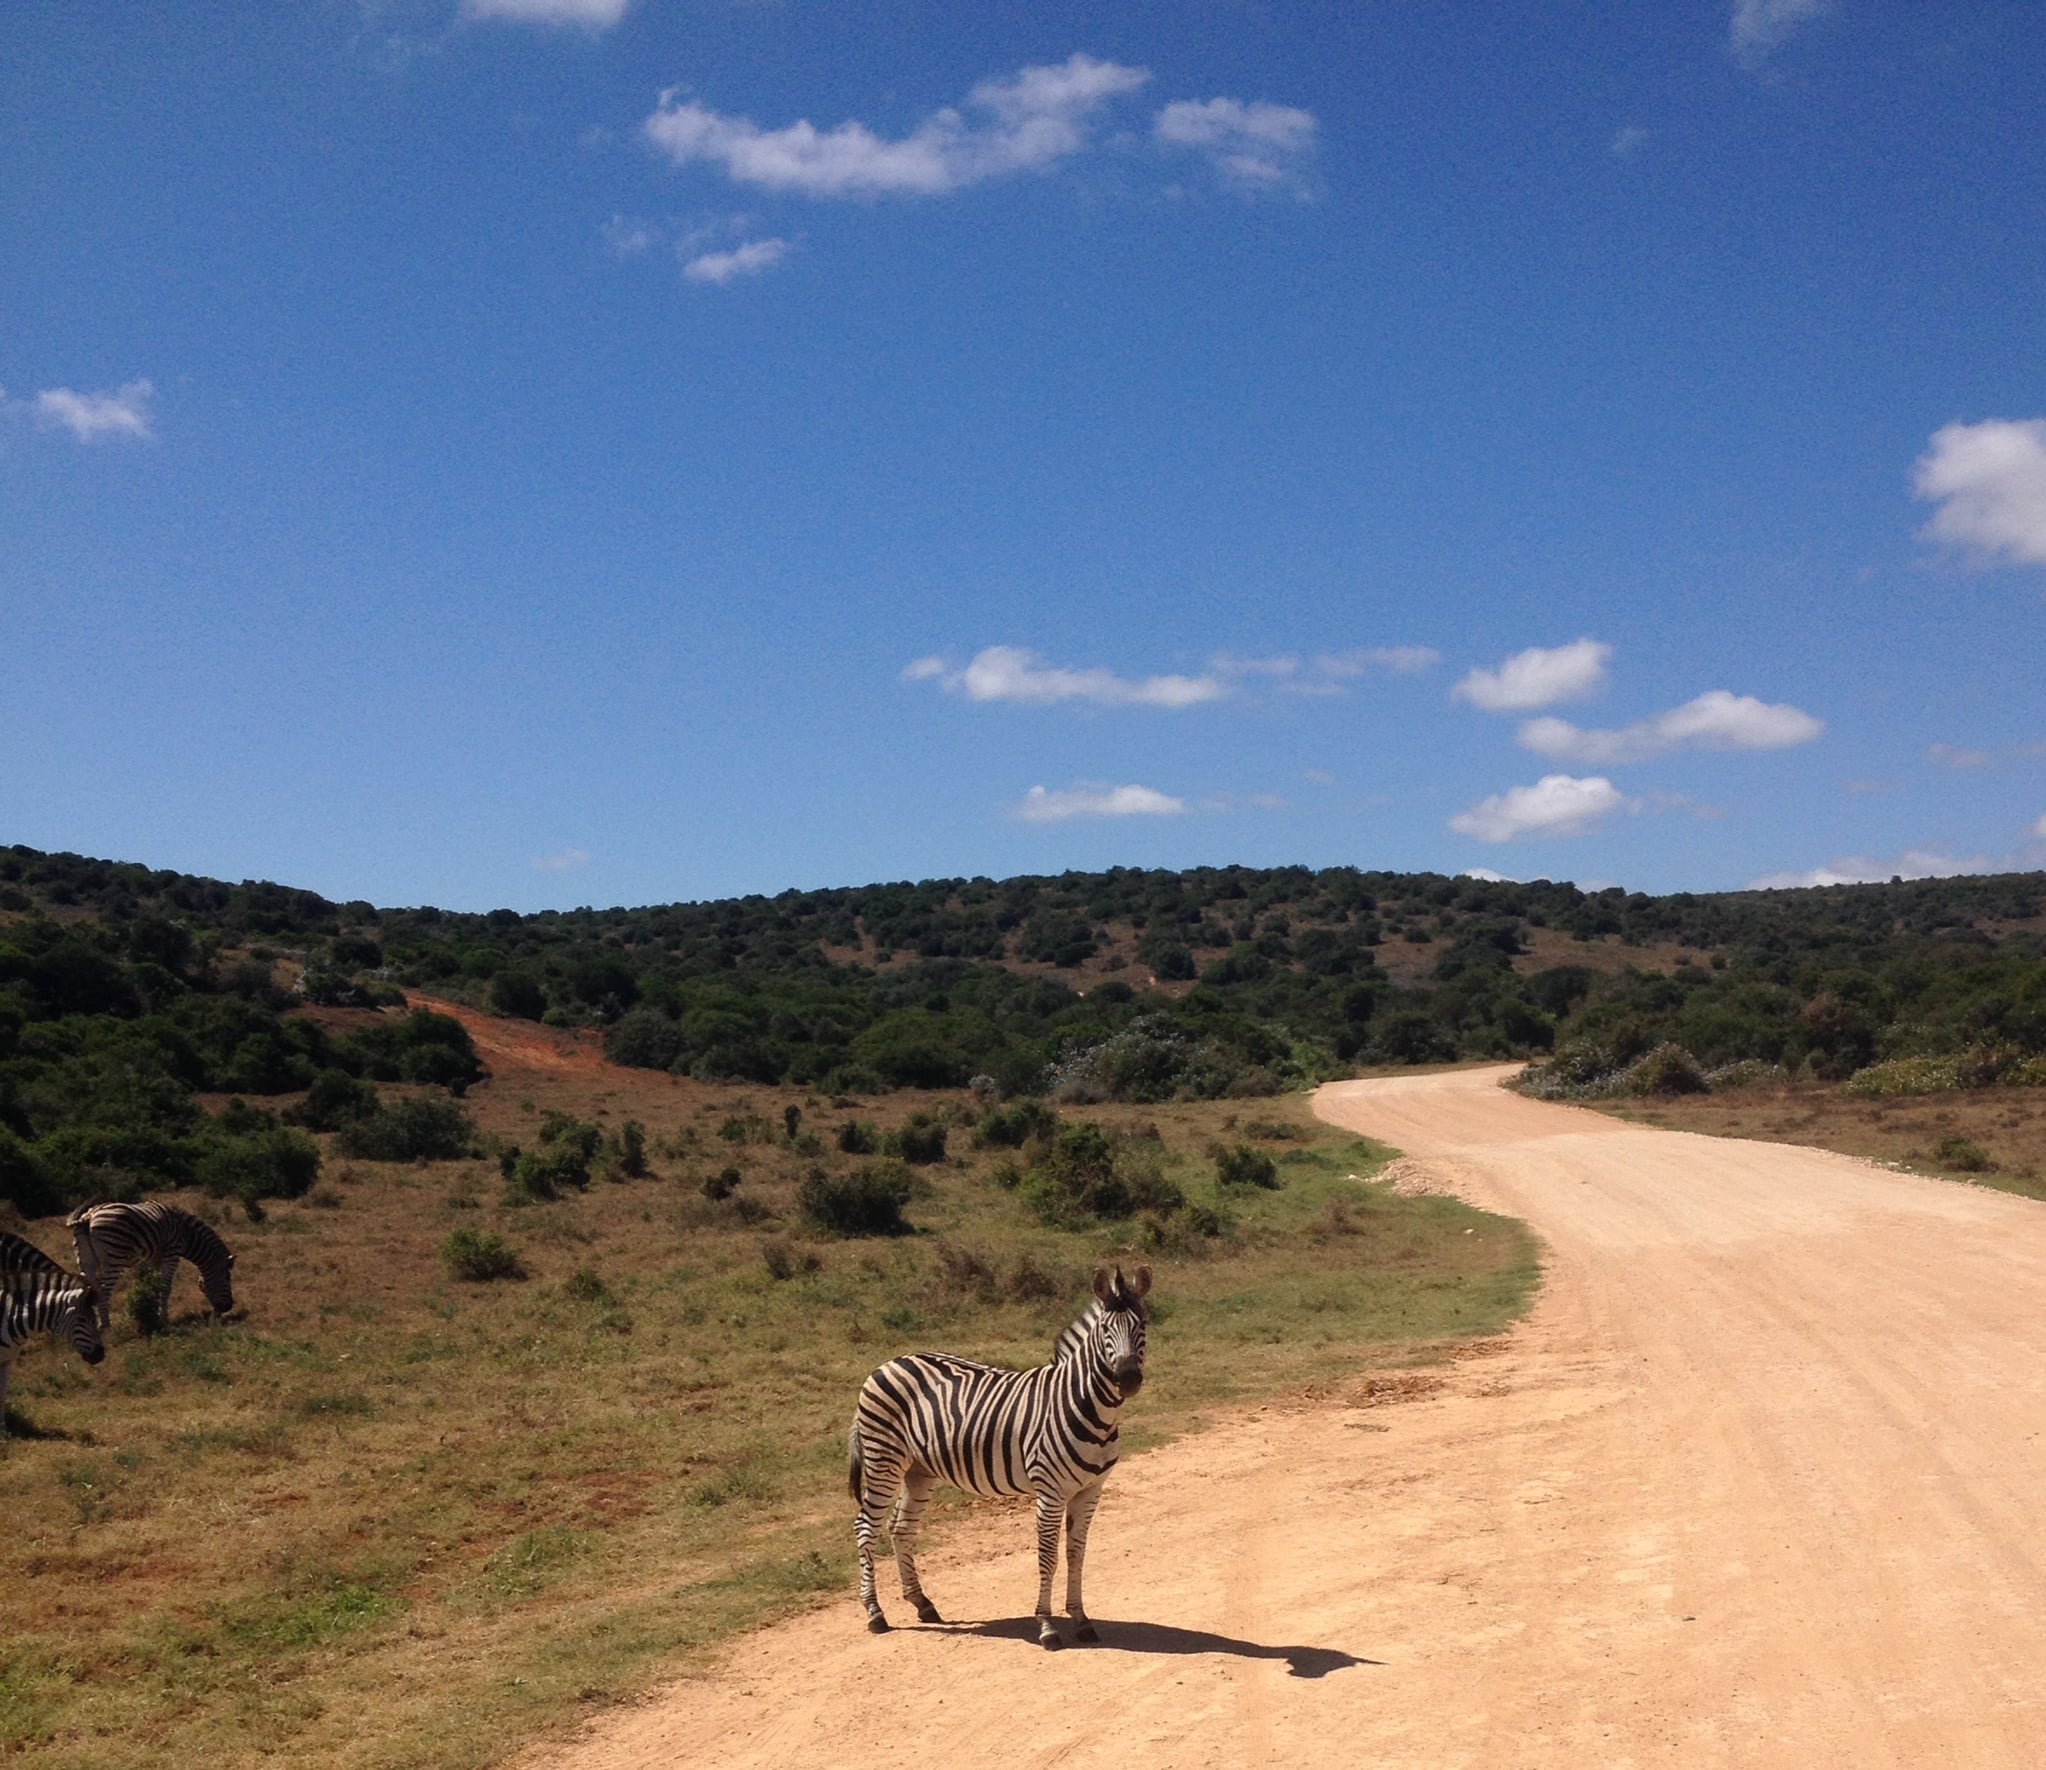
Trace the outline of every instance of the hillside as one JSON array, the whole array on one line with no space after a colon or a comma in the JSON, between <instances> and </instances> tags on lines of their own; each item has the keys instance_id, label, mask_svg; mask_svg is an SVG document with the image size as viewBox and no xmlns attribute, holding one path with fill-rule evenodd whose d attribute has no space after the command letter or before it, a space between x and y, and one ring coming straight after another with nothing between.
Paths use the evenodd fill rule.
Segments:
<instances>
[{"instance_id":1,"label":"hillside","mask_svg":"<svg viewBox=\"0 0 2046 1770\"><path fill-rule=\"evenodd\" d=\"M834 1093L959 1086L984 1075L1007 1095L1050 1093L1070 1102L1250 1096L1377 1067L1563 1052L1572 1077L1608 1076L1672 1041L1707 1069L1748 1061L1833 1080L1885 1059L1990 1052L1993 1066L2046 1054L2046 875L2027 874L1783 892L1667 895L1341 869L1229 868L924 881L645 908L473 914L339 902L264 881L237 884L21 847L0 849L0 1192L27 1208L155 1176L232 1191L304 1189L309 1148L253 1106L224 1122L193 1107L202 1095L271 1099L382 1081L461 1088L483 1071L468 1030L447 1014L390 1015L412 998L598 1036L610 1061L715 1081L789 1084Z\"/></svg>"}]
</instances>

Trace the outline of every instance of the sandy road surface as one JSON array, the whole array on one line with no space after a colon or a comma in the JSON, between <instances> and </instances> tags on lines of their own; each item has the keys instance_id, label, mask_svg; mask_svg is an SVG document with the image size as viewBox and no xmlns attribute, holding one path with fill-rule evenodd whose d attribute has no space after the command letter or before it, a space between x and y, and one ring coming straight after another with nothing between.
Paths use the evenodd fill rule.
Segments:
<instances>
[{"instance_id":1,"label":"sandy road surface","mask_svg":"<svg viewBox=\"0 0 2046 1770\"><path fill-rule=\"evenodd\" d=\"M925 1582L955 1626L866 1637L853 1598L741 1643L719 1675L598 1721L571 1745L529 1761L559 1767L1240 1764L2046 1766L2046 1207L1984 1191L1901 1176L1822 1152L1653 1132L1500 1093L1493 1070L1324 1088L1321 1114L1404 1148L1428 1178L1534 1223L1551 1250L1544 1298L1501 1355L1464 1362L1434 1396L1398 1407L1274 1410L1126 1464L1111 1481L1090 1554L1089 1598L1104 1645L1045 1655L1014 1620L1035 1597L1024 1519L1001 1515L926 1560ZM1169 1333L1153 1349L1156 1381L1170 1382Z\"/></svg>"}]
</instances>

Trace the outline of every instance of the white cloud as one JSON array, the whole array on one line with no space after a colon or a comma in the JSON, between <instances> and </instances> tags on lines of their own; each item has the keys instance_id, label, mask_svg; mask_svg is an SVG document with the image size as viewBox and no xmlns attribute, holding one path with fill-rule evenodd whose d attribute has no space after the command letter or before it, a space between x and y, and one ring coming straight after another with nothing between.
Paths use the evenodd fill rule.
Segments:
<instances>
[{"instance_id":1,"label":"white cloud","mask_svg":"<svg viewBox=\"0 0 2046 1770\"><path fill-rule=\"evenodd\" d=\"M1637 810L1639 806L1603 777L1579 778L1558 774L1543 777L1538 783L1491 796L1449 820L1451 830L1489 842L1504 842L1525 835L1572 835L1588 833L1597 823L1616 812Z\"/></svg>"},{"instance_id":2,"label":"white cloud","mask_svg":"<svg viewBox=\"0 0 2046 1770\"><path fill-rule=\"evenodd\" d=\"M1617 730L1584 729L1552 716L1526 722L1517 735L1522 746L1555 760L1590 766L1614 766L1651 759L1684 749L1761 751L1791 747L1815 740L1824 730L1823 722L1790 705L1766 704L1750 696L1736 696L1725 690L1712 690L1682 706Z\"/></svg>"},{"instance_id":3,"label":"white cloud","mask_svg":"<svg viewBox=\"0 0 2046 1770\"><path fill-rule=\"evenodd\" d=\"M2046 564L2046 418L2020 421L1990 420L1975 424L1951 423L1936 431L1915 467L1914 486L1917 497L1941 505L1921 534L1926 538L1967 547L1987 557L2003 556L2023 564Z\"/></svg>"},{"instance_id":4,"label":"white cloud","mask_svg":"<svg viewBox=\"0 0 2046 1770\"><path fill-rule=\"evenodd\" d=\"M1339 654L1323 654L1314 661L1318 669L1330 678L1345 678L1361 675L1375 667L1397 674L1418 674L1441 663L1441 653L1427 646L1400 646L1367 648Z\"/></svg>"},{"instance_id":5,"label":"white cloud","mask_svg":"<svg viewBox=\"0 0 2046 1770\"><path fill-rule=\"evenodd\" d=\"M805 119L772 131L665 93L644 126L645 135L678 166L699 162L720 163L734 182L821 198L942 195L991 178L1050 167L1084 148L1093 116L1107 102L1148 82L1149 72L1076 54L1061 65L1026 67L1013 76L976 85L966 101L974 120L949 107L929 115L906 137L889 141L855 120L822 132Z\"/></svg>"},{"instance_id":6,"label":"white cloud","mask_svg":"<svg viewBox=\"0 0 2046 1770\"><path fill-rule=\"evenodd\" d=\"M2036 823L2030 829L2029 834L2034 837L2046 841L2046 815L2042 815Z\"/></svg>"},{"instance_id":7,"label":"white cloud","mask_svg":"<svg viewBox=\"0 0 2046 1770\"><path fill-rule=\"evenodd\" d=\"M690 280L724 287L739 277L761 275L790 252L790 242L778 237L746 243L729 250L705 253L691 258L685 263L683 275Z\"/></svg>"},{"instance_id":8,"label":"white cloud","mask_svg":"<svg viewBox=\"0 0 2046 1770\"><path fill-rule=\"evenodd\" d=\"M1033 785L1014 814L1026 822L1056 822L1078 817L1168 816L1183 814L1187 808L1183 800L1140 785L1109 786L1095 783L1083 783L1056 791Z\"/></svg>"},{"instance_id":9,"label":"white cloud","mask_svg":"<svg viewBox=\"0 0 2046 1770\"><path fill-rule=\"evenodd\" d=\"M1650 131L1642 127L1629 125L1619 129L1612 139L1609 150L1614 156L1623 159L1631 159L1650 138Z\"/></svg>"},{"instance_id":10,"label":"white cloud","mask_svg":"<svg viewBox=\"0 0 2046 1770\"><path fill-rule=\"evenodd\" d=\"M628 9L631 0L463 0L462 16L475 20L498 20L549 25L570 25L595 30L607 29L619 23Z\"/></svg>"},{"instance_id":11,"label":"white cloud","mask_svg":"<svg viewBox=\"0 0 2046 1770\"><path fill-rule=\"evenodd\" d=\"M1736 54L1746 62L1758 62L1799 27L1832 11L1833 0L1733 0L1730 38Z\"/></svg>"},{"instance_id":12,"label":"white cloud","mask_svg":"<svg viewBox=\"0 0 2046 1770\"><path fill-rule=\"evenodd\" d=\"M903 670L904 681L936 680L947 691L977 702L1011 702L1036 706L1078 701L1104 706L1139 706L1180 709L1223 698L1230 690L1215 676L1166 675L1132 680L1102 668L1076 670L1045 666L1037 653L1017 647L995 646L980 651L961 671L936 658L918 659Z\"/></svg>"},{"instance_id":13,"label":"white cloud","mask_svg":"<svg viewBox=\"0 0 2046 1770\"><path fill-rule=\"evenodd\" d=\"M1587 637L1554 649L1531 648L1510 658L1495 671L1474 668L1452 691L1452 698L1465 700L1489 712L1529 711L1559 702L1584 698L1603 685L1606 664L1614 648Z\"/></svg>"},{"instance_id":14,"label":"white cloud","mask_svg":"<svg viewBox=\"0 0 2046 1770\"><path fill-rule=\"evenodd\" d=\"M1989 856L1954 857L1929 848L1910 849L1889 862L1862 856L1843 857L1828 865L1804 871L1783 871L1763 875L1749 882L1748 890L1768 890L1885 882L1896 877L1915 880L1997 872L2007 864Z\"/></svg>"},{"instance_id":15,"label":"white cloud","mask_svg":"<svg viewBox=\"0 0 2046 1770\"><path fill-rule=\"evenodd\" d=\"M589 864L591 856L587 850L570 848L555 854L535 856L531 864L536 871L559 872L578 869Z\"/></svg>"},{"instance_id":16,"label":"white cloud","mask_svg":"<svg viewBox=\"0 0 2046 1770\"><path fill-rule=\"evenodd\" d=\"M1936 766L1953 770L1971 770L1989 766L1996 758L1988 751L1936 742L1928 747L1928 760Z\"/></svg>"},{"instance_id":17,"label":"white cloud","mask_svg":"<svg viewBox=\"0 0 2046 1770\"><path fill-rule=\"evenodd\" d=\"M1314 147L1317 122L1309 111L1258 101L1248 103L1224 96L1202 101L1178 101L1164 106L1154 120L1154 138L1165 147L1201 152L1223 179L1241 189L1258 190L1297 184L1299 168Z\"/></svg>"},{"instance_id":18,"label":"white cloud","mask_svg":"<svg viewBox=\"0 0 2046 1770\"><path fill-rule=\"evenodd\" d=\"M80 393L64 388L44 390L35 397L39 420L47 427L60 426L69 430L77 441L88 444L109 438L153 440L153 417L150 406L155 391L149 379L137 379L110 393Z\"/></svg>"},{"instance_id":19,"label":"white cloud","mask_svg":"<svg viewBox=\"0 0 2046 1770\"><path fill-rule=\"evenodd\" d=\"M606 245L621 258L643 254L654 242L657 236L651 225L641 220L614 213L602 230Z\"/></svg>"},{"instance_id":20,"label":"white cloud","mask_svg":"<svg viewBox=\"0 0 2046 1770\"><path fill-rule=\"evenodd\" d=\"M1491 869L1482 867L1474 867L1461 870L1456 876L1486 882L1500 883L1515 882L1509 876Z\"/></svg>"}]
</instances>

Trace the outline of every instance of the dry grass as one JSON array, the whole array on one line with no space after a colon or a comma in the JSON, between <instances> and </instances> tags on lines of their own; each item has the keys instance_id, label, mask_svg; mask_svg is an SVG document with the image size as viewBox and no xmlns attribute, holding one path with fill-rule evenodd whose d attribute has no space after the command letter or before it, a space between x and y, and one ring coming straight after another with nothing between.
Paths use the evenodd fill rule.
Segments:
<instances>
[{"instance_id":1,"label":"dry grass","mask_svg":"<svg viewBox=\"0 0 2046 1770\"><path fill-rule=\"evenodd\" d=\"M1896 1098L1846 1096L1836 1086L1780 1085L1674 1099L1591 1101L1581 1103L1623 1118L1666 1128L1819 1147L1883 1162L1922 1173L1979 1184L2046 1200L2046 1089L1996 1087ZM1970 1150L1991 1165L1975 1169Z\"/></svg>"},{"instance_id":2,"label":"dry grass","mask_svg":"<svg viewBox=\"0 0 2046 1770\"><path fill-rule=\"evenodd\" d=\"M812 1159L836 1163L835 1131L851 1115L888 1126L928 1100L882 1099L855 1108L765 1089L717 1089L588 1062L500 1076L475 1092L477 1117L495 1137L527 1143L551 1107L613 1125L643 1121L655 1178L595 1184L556 1203L514 1206L493 1162L415 1168L331 1161L320 1193L260 1222L226 1220L246 1320L216 1325L187 1273L171 1333L139 1341L118 1307L108 1360L97 1372L46 1342L29 1351L12 1394L27 1433L0 1452L0 1748L27 1763L118 1770L167 1760L452 1767L488 1763L520 1740L684 1669L733 1633L830 1595L855 1627L842 1438L862 1375L889 1354L936 1344L999 1360L1034 1363L1082 1294L1092 1260L1115 1253L1150 1259L1159 1303L1153 1378L1130 1421L1132 1447L1194 1428L1206 1412L1251 1398L1327 1389L1370 1369L1410 1364L1497 1329L1524 1305L1535 1279L1532 1245L1518 1226L1442 1199L1400 1199L1348 1176L1370 1174L1385 1155L1309 1121L1302 1101L1260 1102L1245 1118L1292 1117L1302 1137L1270 1141L1285 1187L1226 1204L1236 1228L1221 1242L1169 1242L1147 1254L1130 1225L1084 1236L1041 1228L989 1174L1003 1152L975 1155L955 1130L952 1162L919 1171L921 1194L908 1209L920 1233L891 1241L834 1241L808 1233L793 1210L794 1185ZM1190 1192L1212 1204L1208 1143L1247 1134L1229 1108L1108 1109L1095 1116L1132 1128L1149 1122ZM458 1225L498 1234L517 1251L528 1277L460 1283L437 1251ZM713 1202L699 1186L727 1163L746 1177L731 1199ZM829 1154L792 1147L782 1121L790 1103ZM720 1135L727 1121L752 1122L754 1141ZM52 1222L29 1232L54 1252L62 1233Z\"/></svg>"}]
</instances>

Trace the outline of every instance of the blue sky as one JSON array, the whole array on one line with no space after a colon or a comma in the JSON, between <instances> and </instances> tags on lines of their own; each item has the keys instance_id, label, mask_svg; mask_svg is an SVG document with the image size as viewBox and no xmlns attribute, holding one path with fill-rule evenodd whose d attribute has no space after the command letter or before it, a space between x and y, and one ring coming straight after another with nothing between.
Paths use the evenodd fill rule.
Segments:
<instances>
[{"instance_id":1,"label":"blue sky","mask_svg":"<svg viewBox=\"0 0 2046 1770\"><path fill-rule=\"evenodd\" d=\"M1661 890L2046 865L2046 129L2046 19L2023 1L1709 0L1661 5L879 5L727 0L311 0L299 6L26 0L0 14L0 838L356 897L473 909L651 902L899 878L1244 862L1487 871Z\"/></svg>"}]
</instances>

